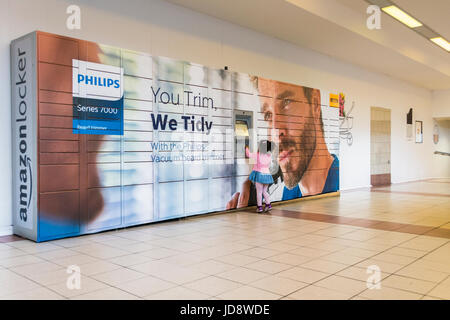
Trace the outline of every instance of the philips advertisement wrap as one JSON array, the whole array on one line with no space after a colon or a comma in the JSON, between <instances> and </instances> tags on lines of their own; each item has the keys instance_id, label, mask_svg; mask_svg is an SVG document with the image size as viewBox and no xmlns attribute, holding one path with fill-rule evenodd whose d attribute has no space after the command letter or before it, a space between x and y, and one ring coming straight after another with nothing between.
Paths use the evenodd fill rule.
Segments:
<instances>
[{"instance_id":1,"label":"philips advertisement wrap","mask_svg":"<svg viewBox=\"0 0 450 320\"><path fill-rule=\"evenodd\" d=\"M329 93L317 89L209 67L42 32L34 32L11 43L14 233L36 241L44 241L182 217L246 207L256 205L256 190L249 178L254 163L246 155L245 148L256 151L260 140L270 141L272 146L270 172L274 181L267 189L273 202L339 191L339 108L329 106Z\"/></svg>"}]
</instances>

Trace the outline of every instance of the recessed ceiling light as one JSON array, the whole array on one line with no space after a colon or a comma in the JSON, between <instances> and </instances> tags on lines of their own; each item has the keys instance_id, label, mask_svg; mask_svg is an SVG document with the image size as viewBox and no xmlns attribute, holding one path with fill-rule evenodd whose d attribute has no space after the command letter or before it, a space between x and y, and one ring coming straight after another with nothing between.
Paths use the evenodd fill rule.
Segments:
<instances>
[{"instance_id":1,"label":"recessed ceiling light","mask_svg":"<svg viewBox=\"0 0 450 320\"><path fill-rule=\"evenodd\" d=\"M393 5L382 8L383 11L401 22L411 28L414 28L422 26L422 23L418 21L402 10L396 6Z\"/></svg>"},{"instance_id":2,"label":"recessed ceiling light","mask_svg":"<svg viewBox=\"0 0 450 320\"><path fill-rule=\"evenodd\" d=\"M437 37L435 38L429 39L433 42L447 51L450 52L450 43L448 41L441 37Z\"/></svg>"}]
</instances>

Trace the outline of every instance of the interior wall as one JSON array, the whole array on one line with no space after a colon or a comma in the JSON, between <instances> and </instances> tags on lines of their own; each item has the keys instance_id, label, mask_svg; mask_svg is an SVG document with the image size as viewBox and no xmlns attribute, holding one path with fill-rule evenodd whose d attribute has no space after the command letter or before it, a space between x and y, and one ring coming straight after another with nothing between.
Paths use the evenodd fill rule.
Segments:
<instances>
[{"instance_id":1,"label":"interior wall","mask_svg":"<svg viewBox=\"0 0 450 320\"><path fill-rule=\"evenodd\" d=\"M439 128L439 142L434 147L434 151L450 152L450 90L438 90L432 92L432 104L433 116ZM450 177L450 157L441 155L433 155L433 162L434 176L439 178L443 177L446 178Z\"/></svg>"},{"instance_id":2,"label":"interior wall","mask_svg":"<svg viewBox=\"0 0 450 320\"><path fill-rule=\"evenodd\" d=\"M0 185L0 236L11 233L12 216L11 212L12 206L12 195L11 191L12 177L11 173L12 169L11 162L11 107L10 92L11 88L10 83L9 43L9 30L8 11L9 1L0 0L0 6L3 10L0 10L0 72L0 99L1 103L0 112L0 148L5 152L0 158L0 170L1 174Z\"/></svg>"},{"instance_id":3,"label":"interior wall","mask_svg":"<svg viewBox=\"0 0 450 320\"><path fill-rule=\"evenodd\" d=\"M433 91L432 96L432 101L433 117L438 118L446 118L450 119L450 90L436 90L438 91Z\"/></svg>"},{"instance_id":4,"label":"interior wall","mask_svg":"<svg viewBox=\"0 0 450 320\"><path fill-rule=\"evenodd\" d=\"M450 153L450 120L439 120L435 122L439 128L439 139L438 143L434 145L434 150L442 152ZM440 154L433 154L433 160L434 176L437 178L450 178L450 156L438 155Z\"/></svg>"},{"instance_id":5,"label":"interior wall","mask_svg":"<svg viewBox=\"0 0 450 320\"><path fill-rule=\"evenodd\" d=\"M332 92L342 92L346 93L347 109L355 100L353 134L353 145L349 146L343 140L341 146L341 190L370 186L370 106L377 106L391 109L392 133L392 183L424 179L434 175L431 164L433 160L431 91L380 75L305 48L300 48L292 44L159 0L130 0L126 3L122 0L0 0L0 58L1 72L0 100L4 104L0 110L0 144L5 153L0 159L0 169L2 176L0 183L0 233L7 233L11 224L11 148L9 49L11 40L35 30L45 31L149 53L156 56L164 56L186 60L217 68L228 66L232 70L313 87ZM406 114L410 107L414 108L414 118L424 122L424 143L420 145L406 139ZM67 30L66 25L66 9L71 3L81 6L81 30Z\"/></svg>"}]
</instances>

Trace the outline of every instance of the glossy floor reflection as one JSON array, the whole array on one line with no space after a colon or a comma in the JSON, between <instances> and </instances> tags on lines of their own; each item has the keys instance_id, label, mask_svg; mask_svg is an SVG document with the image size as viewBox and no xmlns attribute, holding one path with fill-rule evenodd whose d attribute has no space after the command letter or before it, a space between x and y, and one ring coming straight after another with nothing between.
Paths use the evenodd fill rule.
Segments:
<instances>
[{"instance_id":1,"label":"glossy floor reflection","mask_svg":"<svg viewBox=\"0 0 450 320\"><path fill-rule=\"evenodd\" d=\"M211 215L38 244L12 237L0 238L0 299L427 299L450 299L450 180L441 179L394 185L390 187L343 192L340 198L329 198L291 203L275 207L272 214L259 215L252 212L240 212ZM79 266L81 273L81 286L79 290L67 289L68 266ZM378 268L379 274L372 273Z\"/></svg>"}]
</instances>

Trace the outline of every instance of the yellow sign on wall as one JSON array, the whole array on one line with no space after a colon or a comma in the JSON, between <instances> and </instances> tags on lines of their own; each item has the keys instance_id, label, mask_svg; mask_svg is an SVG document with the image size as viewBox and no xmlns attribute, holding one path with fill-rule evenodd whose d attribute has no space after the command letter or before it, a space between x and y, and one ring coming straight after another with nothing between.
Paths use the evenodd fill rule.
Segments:
<instances>
[{"instance_id":1,"label":"yellow sign on wall","mask_svg":"<svg viewBox=\"0 0 450 320\"><path fill-rule=\"evenodd\" d=\"M339 108L339 95L337 94L330 94L330 99L329 106L332 107Z\"/></svg>"}]
</instances>

